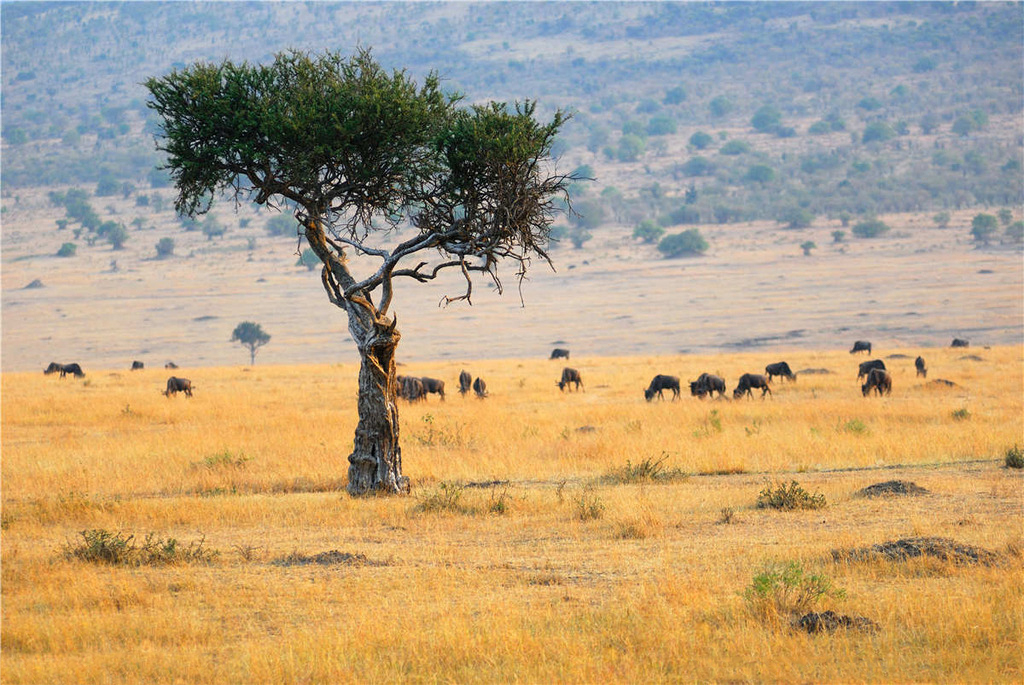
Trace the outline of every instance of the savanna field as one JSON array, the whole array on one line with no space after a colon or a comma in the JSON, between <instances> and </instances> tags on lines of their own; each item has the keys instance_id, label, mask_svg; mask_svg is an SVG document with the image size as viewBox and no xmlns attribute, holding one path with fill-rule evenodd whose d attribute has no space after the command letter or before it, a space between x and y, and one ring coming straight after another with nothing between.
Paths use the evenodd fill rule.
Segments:
<instances>
[{"instance_id":1,"label":"savanna field","mask_svg":"<svg viewBox=\"0 0 1024 685\"><path fill-rule=\"evenodd\" d=\"M891 396L863 398L855 374L863 356L834 351L573 359L586 391L559 392L561 362L542 359L427 363L400 365L399 373L445 379L449 398L400 405L404 471L414 483L410 496L352 499L344 490L356 414L356 365L182 368L196 388L193 399L161 395L168 372L89 369L84 380L17 372L2 374L2 523L3 683L448 682L897 681L1018 682L1022 669L1022 471L1005 464L1024 442L1022 349L1015 347L887 350L881 355L894 377ZM706 371L725 376L730 396L739 376L784 358L795 370L826 369L832 373L800 373L795 383L776 380L769 399L702 400L689 396L685 382ZM802 613L829 611L857 620L851 627L808 634L796 624ZM681 376L684 397L644 402L642 390L657 372ZM455 392L462 368L487 380L490 397L482 400ZM891 480L924 490L870 497L860 491ZM809 506L790 510L764 506L783 491ZM912 359L920 353L928 360L928 378L916 378ZM924 549L916 558L869 550Z\"/></svg>"}]
</instances>

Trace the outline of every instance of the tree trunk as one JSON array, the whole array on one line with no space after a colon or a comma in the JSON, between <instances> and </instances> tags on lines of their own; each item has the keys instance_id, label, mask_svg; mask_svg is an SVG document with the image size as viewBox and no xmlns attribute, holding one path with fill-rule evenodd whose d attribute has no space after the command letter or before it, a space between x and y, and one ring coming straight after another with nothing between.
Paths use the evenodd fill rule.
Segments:
<instances>
[{"instance_id":1,"label":"tree trunk","mask_svg":"<svg viewBox=\"0 0 1024 685\"><path fill-rule=\"evenodd\" d=\"M359 422L355 432L354 449L350 457L348 493L354 496L376 493L387 494L407 493L410 488L409 479L402 475L401 449L399 442L399 420L396 399L397 382L396 378L395 353L401 336L393 327L375 324L368 330L364 330L362 338L356 338L361 360L358 401Z\"/></svg>"}]
</instances>

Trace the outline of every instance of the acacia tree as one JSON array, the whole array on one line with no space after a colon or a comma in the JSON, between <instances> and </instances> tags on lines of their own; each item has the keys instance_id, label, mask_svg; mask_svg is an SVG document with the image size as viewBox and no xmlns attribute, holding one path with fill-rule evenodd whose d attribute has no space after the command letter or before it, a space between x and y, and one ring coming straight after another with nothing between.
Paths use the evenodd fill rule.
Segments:
<instances>
[{"instance_id":1,"label":"acacia tree","mask_svg":"<svg viewBox=\"0 0 1024 685\"><path fill-rule=\"evenodd\" d=\"M498 263L511 262L521 282L533 257L551 264L546 252L551 221L559 210L569 208L568 187L574 177L553 172L550 146L568 116L558 110L546 124L534 118L536 103L460 105L461 96L445 93L433 72L419 86L403 71L385 71L365 49L348 58L332 52L316 55L294 51L278 54L271 65L196 64L147 81L152 107L162 118L162 134L156 146L167 153L167 167L177 190L176 209L189 217L206 212L216 197L225 195L275 207L287 201L297 221L297 228L322 264L321 281L329 301L347 314L348 328L360 355L358 423L348 469L350 494L407 492L410 483L402 471L396 391L395 355L400 336L391 308L394 282L402 278L424 283L451 269L461 273L464 286L442 302L471 301L474 278L490 278L501 292ZM353 269L354 263L370 261L370 268Z\"/></svg>"},{"instance_id":2,"label":"acacia tree","mask_svg":"<svg viewBox=\"0 0 1024 685\"><path fill-rule=\"evenodd\" d=\"M260 324L252 322L246 321L237 325L232 334L230 341L239 343L249 348L251 361L252 366L255 362L255 355L259 348L270 342L271 336L263 331Z\"/></svg>"}]
</instances>

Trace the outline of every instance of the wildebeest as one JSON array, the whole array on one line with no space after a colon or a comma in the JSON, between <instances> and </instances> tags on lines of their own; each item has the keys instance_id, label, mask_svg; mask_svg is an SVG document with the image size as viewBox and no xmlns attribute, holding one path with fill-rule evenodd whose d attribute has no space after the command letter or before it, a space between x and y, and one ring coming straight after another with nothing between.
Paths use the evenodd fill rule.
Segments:
<instances>
[{"instance_id":1,"label":"wildebeest","mask_svg":"<svg viewBox=\"0 0 1024 685\"><path fill-rule=\"evenodd\" d=\"M459 392L463 396L470 391L472 384L472 375L467 371L463 370L460 374L459 379Z\"/></svg>"},{"instance_id":2,"label":"wildebeest","mask_svg":"<svg viewBox=\"0 0 1024 685\"><path fill-rule=\"evenodd\" d=\"M871 370L867 377L866 383L862 385L862 394L866 397L870 394L871 390L875 389L879 396L891 393L892 381L891 376L887 370L876 368Z\"/></svg>"},{"instance_id":3,"label":"wildebeest","mask_svg":"<svg viewBox=\"0 0 1024 685\"><path fill-rule=\"evenodd\" d=\"M878 369L885 370L886 368L884 362L877 359L864 362L859 365L859 370L857 378L859 380L863 377L867 376L872 369Z\"/></svg>"},{"instance_id":4,"label":"wildebeest","mask_svg":"<svg viewBox=\"0 0 1024 685\"><path fill-rule=\"evenodd\" d=\"M565 367L562 372L561 380L557 382L557 384L560 390L565 390L565 388L571 384L575 384L575 389L578 390L583 383L579 371L573 368ZM570 392L573 390L570 387Z\"/></svg>"},{"instance_id":5,"label":"wildebeest","mask_svg":"<svg viewBox=\"0 0 1024 685\"><path fill-rule=\"evenodd\" d=\"M726 385L724 379L715 375L706 373L702 373L696 381L690 381L691 396L696 396L702 399L706 395L714 396L714 392L718 392L720 397L725 397Z\"/></svg>"},{"instance_id":6,"label":"wildebeest","mask_svg":"<svg viewBox=\"0 0 1024 685\"><path fill-rule=\"evenodd\" d=\"M568 349L560 348L554 348L551 353L550 359L552 360L562 358L569 359L570 355L570 351Z\"/></svg>"},{"instance_id":7,"label":"wildebeest","mask_svg":"<svg viewBox=\"0 0 1024 685\"><path fill-rule=\"evenodd\" d=\"M445 385L443 380L426 377L421 377L420 380L422 383L424 393L432 393L439 394L442 401L445 400Z\"/></svg>"},{"instance_id":8,"label":"wildebeest","mask_svg":"<svg viewBox=\"0 0 1024 685\"><path fill-rule=\"evenodd\" d=\"M131 370L140 370L144 369L144 363L140 361L134 360L132 363Z\"/></svg>"},{"instance_id":9,"label":"wildebeest","mask_svg":"<svg viewBox=\"0 0 1024 685\"><path fill-rule=\"evenodd\" d=\"M61 378L65 377L69 373L73 374L76 377L84 377L84 373L78 363L60 364L52 361L44 371L44 374L58 373Z\"/></svg>"},{"instance_id":10,"label":"wildebeest","mask_svg":"<svg viewBox=\"0 0 1024 685\"><path fill-rule=\"evenodd\" d=\"M952 341L950 346L956 348L965 348L969 347L969 341L965 339L955 338Z\"/></svg>"},{"instance_id":11,"label":"wildebeest","mask_svg":"<svg viewBox=\"0 0 1024 685\"><path fill-rule=\"evenodd\" d=\"M487 394L486 383L482 378L478 377L474 381L472 387L477 397L482 399L486 397L488 393Z\"/></svg>"},{"instance_id":12,"label":"wildebeest","mask_svg":"<svg viewBox=\"0 0 1024 685\"><path fill-rule=\"evenodd\" d=\"M772 394L766 377L762 375L748 373L741 376L739 380L737 388L733 392L734 398L738 399L745 394L753 398L752 391L753 387L762 389L762 393L761 397L764 398L766 394Z\"/></svg>"},{"instance_id":13,"label":"wildebeest","mask_svg":"<svg viewBox=\"0 0 1024 685\"><path fill-rule=\"evenodd\" d=\"M189 379L181 378L172 376L168 378L167 382L166 389L163 393L165 396L170 397L180 391L185 393L186 397L192 397L193 386Z\"/></svg>"},{"instance_id":14,"label":"wildebeest","mask_svg":"<svg viewBox=\"0 0 1024 685\"><path fill-rule=\"evenodd\" d=\"M916 376L920 377L927 377L927 371L923 357L919 356L915 359Z\"/></svg>"},{"instance_id":15,"label":"wildebeest","mask_svg":"<svg viewBox=\"0 0 1024 685\"><path fill-rule=\"evenodd\" d=\"M775 375L787 379L791 381L796 381L796 376L791 370L787 362L782 361L780 362L766 365L765 370L770 383Z\"/></svg>"},{"instance_id":16,"label":"wildebeest","mask_svg":"<svg viewBox=\"0 0 1024 685\"><path fill-rule=\"evenodd\" d=\"M421 378L399 375L396 378L396 392L398 396L411 402L414 402L425 398L426 393Z\"/></svg>"},{"instance_id":17,"label":"wildebeest","mask_svg":"<svg viewBox=\"0 0 1024 685\"><path fill-rule=\"evenodd\" d=\"M863 351L870 355L872 348L871 342L867 341L859 340L853 344L853 347L850 351L851 354L858 352Z\"/></svg>"},{"instance_id":18,"label":"wildebeest","mask_svg":"<svg viewBox=\"0 0 1024 685\"><path fill-rule=\"evenodd\" d=\"M678 377L659 374L654 377L649 386L644 392L644 396L647 401L651 401L656 394L660 399L663 399L663 390L671 390L673 394L672 400L680 398L680 381Z\"/></svg>"},{"instance_id":19,"label":"wildebeest","mask_svg":"<svg viewBox=\"0 0 1024 685\"><path fill-rule=\"evenodd\" d=\"M172 361L168 361L165 365L166 370L167 369L177 369L178 367L179 366Z\"/></svg>"}]
</instances>

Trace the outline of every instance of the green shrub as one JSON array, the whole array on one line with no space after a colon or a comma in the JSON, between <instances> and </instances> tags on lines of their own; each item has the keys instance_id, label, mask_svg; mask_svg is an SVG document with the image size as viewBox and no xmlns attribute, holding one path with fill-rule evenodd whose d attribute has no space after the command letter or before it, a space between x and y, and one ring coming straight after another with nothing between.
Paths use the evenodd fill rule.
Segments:
<instances>
[{"instance_id":1,"label":"green shrub","mask_svg":"<svg viewBox=\"0 0 1024 685\"><path fill-rule=\"evenodd\" d=\"M132 566L157 565L170 565L182 563L210 563L218 556L219 552L205 548L205 539L190 543L186 546L181 545L175 538L158 538L152 533L147 535L141 546L136 543L134 535L126 535L120 532L114 533L101 529L93 529L80 532L82 542L76 546L69 543L65 549L65 556L70 559L96 563Z\"/></svg>"},{"instance_id":2,"label":"green shrub","mask_svg":"<svg viewBox=\"0 0 1024 685\"><path fill-rule=\"evenodd\" d=\"M702 254L708 249L709 245L698 229L694 228L683 232L666 236L658 243L658 250L666 256L670 258L688 255L695 255Z\"/></svg>"},{"instance_id":3,"label":"green shrub","mask_svg":"<svg viewBox=\"0 0 1024 685\"><path fill-rule=\"evenodd\" d=\"M60 248L57 253L57 257L71 257L75 256L77 248L77 244L70 242L64 242Z\"/></svg>"},{"instance_id":4,"label":"green shrub","mask_svg":"<svg viewBox=\"0 0 1024 685\"><path fill-rule=\"evenodd\" d=\"M757 508L770 508L782 510L819 509L826 507L825 496L821 492L813 495L809 493L795 481L791 481L788 485L781 482L767 485L758 495Z\"/></svg>"},{"instance_id":5,"label":"green shrub","mask_svg":"<svg viewBox=\"0 0 1024 685\"><path fill-rule=\"evenodd\" d=\"M834 586L831 580L826 576L806 572L799 562L792 561L787 563L770 563L754 576L750 584L743 592L743 597L749 610L756 618L776 624L787 618L809 611L823 598L828 597L839 599L845 596L845 591Z\"/></svg>"},{"instance_id":6,"label":"green shrub","mask_svg":"<svg viewBox=\"0 0 1024 685\"><path fill-rule=\"evenodd\" d=\"M1016 445L1007 451L1005 458L1005 467L1019 469L1024 468L1024 451Z\"/></svg>"},{"instance_id":7,"label":"green shrub","mask_svg":"<svg viewBox=\"0 0 1024 685\"><path fill-rule=\"evenodd\" d=\"M889 226L880 220L876 219L870 219L857 223L851 230L854 235L861 238L874 238L884 234L890 230Z\"/></svg>"}]
</instances>

